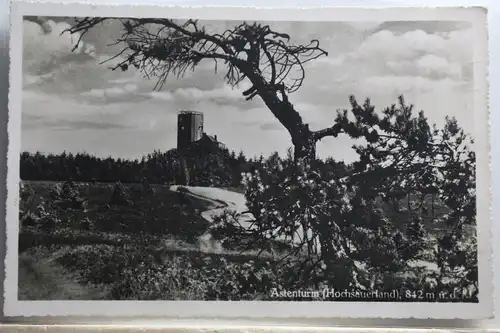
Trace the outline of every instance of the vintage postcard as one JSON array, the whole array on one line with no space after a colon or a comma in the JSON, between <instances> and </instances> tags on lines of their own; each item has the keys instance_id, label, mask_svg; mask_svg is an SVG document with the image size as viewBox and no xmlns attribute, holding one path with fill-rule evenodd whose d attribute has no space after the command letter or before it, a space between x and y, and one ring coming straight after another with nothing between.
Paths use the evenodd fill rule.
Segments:
<instances>
[{"instance_id":1,"label":"vintage postcard","mask_svg":"<svg viewBox=\"0 0 500 333\"><path fill-rule=\"evenodd\" d=\"M489 318L492 314L492 298L488 92L486 11L481 8L352 8L270 9L215 7L113 6L13 2L12 15L9 129L5 313L10 316L150 316L174 318Z\"/></svg>"}]
</instances>

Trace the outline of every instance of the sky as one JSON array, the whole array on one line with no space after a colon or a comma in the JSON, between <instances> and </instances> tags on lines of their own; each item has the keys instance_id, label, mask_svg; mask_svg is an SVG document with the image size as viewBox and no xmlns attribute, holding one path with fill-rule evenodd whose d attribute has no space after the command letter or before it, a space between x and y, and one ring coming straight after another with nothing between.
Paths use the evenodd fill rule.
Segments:
<instances>
[{"instance_id":1,"label":"sky","mask_svg":"<svg viewBox=\"0 0 500 333\"><path fill-rule=\"evenodd\" d=\"M284 154L291 144L288 134L258 97L248 102L241 94L246 85L233 88L224 82L223 71L214 74L213 62L207 61L181 79L170 77L160 91L153 90L156 81L147 79L138 71L110 71L113 62L100 64L121 50L118 46L109 46L121 32L121 24L113 21L97 27L84 37L81 46L72 51L78 36L62 33L69 25L68 20L61 18L44 18L38 22L24 20L22 147L23 151L52 153L69 152L85 152L104 157L138 158L155 150L165 151L176 147L176 119L178 110L196 110L204 113L205 132L216 136L232 150L244 152L247 156L268 155L275 151ZM349 107L349 95L353 94L360 102L369 97L378 111L397 102L397 97L403 93L407 102L415 105L415 110L423 110L432 123L443 125L445 116L454 116L466 131L472 133L474 125L472 67L473 51L470 47L473 43L471 27L462 22L275 22L269 23L273 29L289 33L294 43L304 43L317 38L329 55L307 64L305 81L301 89L289 96L296 109L313 130L331 126L337 110ZM320 158L331 157L348 162L357 157L351 147L354 141L342 135L337 138L327 138L319 142L317 149ZM199 21L210 31L220 31L242 23L234 21Z\"/></svg>"}]
</instances>

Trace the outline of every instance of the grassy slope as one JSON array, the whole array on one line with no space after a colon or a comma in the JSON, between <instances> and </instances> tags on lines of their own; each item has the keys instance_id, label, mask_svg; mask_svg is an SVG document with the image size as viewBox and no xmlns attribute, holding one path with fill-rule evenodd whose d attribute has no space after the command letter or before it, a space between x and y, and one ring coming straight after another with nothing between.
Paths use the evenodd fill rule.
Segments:
<instances>
[{"instance_id":1,"label":"grassy slope","mask_svg":"<svg viewBox=\"0 0 500 333\"><path fill-rule=\"evenodd\" d=\"M171 258L177 256L192 263L199 268L210 266L210 262L216 261L221 256L232 262L246 262L251 253L242 254L230 253L208 253L198 244L183 240L183 234L178 238L170 235L156 236L148 236L122 231L118 225L148 225L151 218L168 221L168 208L173 204L178 204L178 198L165 186L152 186L157 191L135 201L134 207L113 207L104 211L99 208L108 205L115 184L84 184L80 186L81 195L89 202L87 212L68 213L67 219L73 221L87 217L102 227L111 221L119 221L114 228L98 231L84 231L69 227L59 227L55 233L38 233L26 228L19 241L26 246L20 249L19 268L19 299L109 299L106 288L101 285L95 288L87 284L98 271L108 268L110 261L107 253L100 254L89 252L85 245L110 246L113 252L126 253L132 248L132 252L138 252L140 247L147 247L146 252L162 257L169 262ZM50 203L49 192L56 182L27 182L35 191L32 202L23 204L25 209L33 211L42 199ZM200 218L200 213L209 208L206 201L194 198L184 198L182 205L193 208L187 219ZM73 253L77 264L61 266L60 256L63 251ZM135 196L141 192L141 184L125 184ZM88 264L78 267L83 255L92 259ZM79 274L88 266L93 266L93 272L86 272L86 278ZM401 214L401 223L406 219L404 210ZM49 250L53 245L57 245L58 250Z\"/></svg>"},{"instance_id":2,"label":"grassy slope","mask_svg":"<svg viewBox=\"0 0 500 333\"><path fill-rule=\"evenodd\" d=\"M30 251L30 253L22 253L19 257L19 285L18 296L19 300L87 300L92 299L94 300L105 299L105 290L89 286L76 282L75 276L53 260L50 254L43 250L37 249L39 251Z\"/></svg>"},{"instance_id":3,"label":"grassy slope","mask_svg":"<svg viewBox=\"0 0 500 333\"><path fill-rule=\"evenodd\" d=\"M88 244L113 246L118 251L123 251L123 246L134 244L138 246L148 246L152 252L170 253L172 255L212 257L212 254L203 255L200 248L200 244L194 244L170 235L160 236L152 236L140 235L119 230L91 231L78 230L71 227L58 228L55 233L41 233L35 228L27 226L23 228L20 238L19 271L19 299L39 300L74 299L105 299L107 291L102 286L94 287L87 285L79 274L81 269L65 269L60 263L61 252L79 251ZM101 211L101 207L107 205L112 194L114 184L80 184L81 195L88 201L88 208L86 212L59 212L69 220L78 220L87 217L101 225L113 220L119 221L123 224L138 223L142 221L147 223L146 219L153 215L161 219L167 212L162 206L168 206L176 199L166 186L153 186L157 193L151 193L137 202L139 207L115 207L106 211ZM22 203L24 211L35 211L38 204L43 201L50 202L50 190L57 182L38 182L23 182L34 190L35 194L30 201ZM196 212L201 212L209 208L206 201L188 197L184 203L194 208ZM141 184L126 184L132 193L137 194L141 192ZM244 260L243 256L228 253L223 255L233 260Z\"/></svg>"}]
</instances>

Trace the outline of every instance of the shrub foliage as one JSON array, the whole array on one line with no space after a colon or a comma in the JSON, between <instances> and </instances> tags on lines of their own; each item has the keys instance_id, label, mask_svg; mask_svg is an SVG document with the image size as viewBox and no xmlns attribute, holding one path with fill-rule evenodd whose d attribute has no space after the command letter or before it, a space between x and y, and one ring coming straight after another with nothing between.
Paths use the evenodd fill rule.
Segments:
<instances>
[{"instance_id":1,"label":"shrub foliage","mask_svg":"<svg viewBox=\"0 0 500 333\"><path fill-rule=\"evenodd\" d=\"M443 128L431 127L422 112L415 115L401 97L399 104L385 109L380 118L368 99L362 106L352 97L351 110L338 113L335 123L339 131L363 142L353 147L360 158L348 167L342 163L316 161L310 165L302 165L289 156L283 159L275 154L259 167L246 174L244 180L248 210L255 220L241 224L241 215L223 214L212 227L214 235L227 244L235 244L262 249L279 240L288 243L299 268L297 276L288 288L333 286L339 289L360 290L391 290L395 288L422 289L448 293L457 293L467 300L477 300L477 256L475 240L475 155L467 145L467 137L454 119L447 119ZM415 268L423 260L437 264L438 269L432 271ZM289 266L290 250L282 255Z\"/></svg>"}]
</instances>

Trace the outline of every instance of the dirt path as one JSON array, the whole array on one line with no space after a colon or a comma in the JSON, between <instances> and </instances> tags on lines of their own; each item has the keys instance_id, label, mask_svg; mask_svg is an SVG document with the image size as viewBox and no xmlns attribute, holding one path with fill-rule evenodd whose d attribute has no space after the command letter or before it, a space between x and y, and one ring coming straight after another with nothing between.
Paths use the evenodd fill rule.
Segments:
<instances>
[{"instance_id":1,"label":"dirt path","mask_svg":"<svg viewBox=\"0 0 500 333\"><path fill-rule=\"evenodd\" d=\"M19 267L18 300L98 300L105 299L106 292L95 288L78 283L76 277L72 274L68 272L62 267L47 256L40 253L36 254L29 254L23 253L19 255Z\"/></svg>"},{"instance_id":2,"label":"dirt path","mask_svg":"<svg viewBox=\"0 0 500 333\"><path fill-rule=\"evenodd\" d=\"M239 221L242 226L246 224L250 225L253 218L250 214L246 213L247 209L245 196L243 194L228 190L218 188L204 187L176 186L171 186L169 190L176 192L181 192L191 197L208 202L212 206L200 215L209 222L213 222L213 216L219 215L226 210L230 210L241 214Z\"/></svg>"},{"instance_id":3,"label":"dirt path","mask_svg":"<svg viewBox=\"0 0 500 333\"><path fill-rule=\"evenodd\" d=\"M169 190L176 192L180 192L198 200L202 200L209 203L209 208L201 213L202 217L209 222L213 222L213 217L220 215L227 210L239 213L238 222L243 227L252 228L254 217L249 213L247 213L246 199L244 195L237 192L219 188L207 187L202 187L182 186L172 185ZM253 257L258 253L262 256L272 255L261 251L253 250L243 251L230 251L223 248L220 242L216 241L208 231L199 238L199 246L196 250L204 253L229 255L233 254L242 255Z\"/></svg>"}]
</instances>

